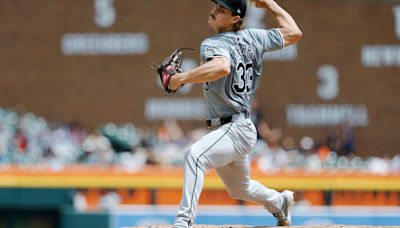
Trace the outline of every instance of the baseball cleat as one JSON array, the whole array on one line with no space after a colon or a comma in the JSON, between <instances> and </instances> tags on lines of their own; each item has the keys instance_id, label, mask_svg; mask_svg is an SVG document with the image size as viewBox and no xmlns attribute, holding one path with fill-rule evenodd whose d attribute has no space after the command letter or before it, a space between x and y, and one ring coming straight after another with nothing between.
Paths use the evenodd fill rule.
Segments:
<instances>
[{"instance_id":1,"label":"baseball cleat","mask_svg":"<svg viewBox=\"0 0 400 228\"><path fill-rule=\"evenodd\" d=\"M287 190L284 191L280 193L283 199L283 204L281 210L277 213L273 214L273 215L277 220L277 226L290 226L291 224L291 216L290 211L291 207L295 204L294 199L294 192Z\"/></svg>"}]
</instances>

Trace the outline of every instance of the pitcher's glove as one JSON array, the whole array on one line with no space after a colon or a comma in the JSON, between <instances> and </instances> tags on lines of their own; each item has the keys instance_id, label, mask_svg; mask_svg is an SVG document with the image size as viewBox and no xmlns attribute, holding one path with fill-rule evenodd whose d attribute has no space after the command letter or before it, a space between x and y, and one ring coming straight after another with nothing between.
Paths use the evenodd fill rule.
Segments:
<instances>
[{"instance_id":1,"label":"pitcher's glove","mask_svg":"<svg viewBox=\"0 0 400 228\"><path fill-rule=\"evenodd\" d=\"M178 73L182 73L181 65L183 60L183 55L182 50L186 49L193 50L195 49L185 48L179 48L181 49L177 49L171 54L166 58L163 61L157 68L157 71L160 78L161 83L164 89L168 94L172 94L176 93L179 89L173 90L169 89L168 85L170 79L174 74Z\"/></svg>"}]
</instances>

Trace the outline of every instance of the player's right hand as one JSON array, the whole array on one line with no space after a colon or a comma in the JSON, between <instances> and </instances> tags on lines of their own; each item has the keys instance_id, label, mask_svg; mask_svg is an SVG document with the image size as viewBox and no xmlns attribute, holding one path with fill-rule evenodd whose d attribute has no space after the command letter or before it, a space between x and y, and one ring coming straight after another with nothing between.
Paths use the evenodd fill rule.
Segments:
<instances>
[{"instance_id":1,"label":"player's right hand","mask_svg":"<svg viewBox=\"0 0 400 228\"><path fill-rule=\"evenodd\" d=\"M250 0L250 4L258 8L266 8L268 4L269 1L274 1L272 0Z\"/></svg>"}]
</instances>

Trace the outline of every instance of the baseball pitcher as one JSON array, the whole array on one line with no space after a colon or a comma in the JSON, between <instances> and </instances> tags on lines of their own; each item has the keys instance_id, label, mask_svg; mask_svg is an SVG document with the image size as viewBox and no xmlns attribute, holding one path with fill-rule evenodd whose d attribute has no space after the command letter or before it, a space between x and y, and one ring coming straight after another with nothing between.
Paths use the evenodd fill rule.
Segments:
<instances>
[{"instance_id":1,"label":"baseball pitcher","mask_svg":"<svg viewBox=\"0 0 400 228\"><path fill-rule=\"evenodd\" d=\"M168 93L177 91L184 83L203 83L204 94L208 107L208 115L207 124L211 131L190 147L185 154L184 177L182 196L178 213L173 226L185 228L190 227L194 224L199 197L203 187L205 173L207 169L215 168L223 182L230 197L243 200L257 202L263 206L276 217L278 226L287 226L291 224L290 209L294 204L293 192L288 190L281 192L268 188L250 178L250 168L248 156L256 142L256 129L250 118L251 103L259 84L262 73L262 56L267 51L273 51L298 42L302 38L302 33L291 15L282 8L273 0L255 0L249 1L257 7L264 9L277 20L278 27L270 29L241 29L246 12L247 5L245 0L212 0L215 4L210 13L207 24L215 31L215 35L205 39L201 44L200 51L202 65L186 72L173 69L176 64L165 67L165 71L160 71L160 77L165 88Z\"/></svg>"}]
</instances>

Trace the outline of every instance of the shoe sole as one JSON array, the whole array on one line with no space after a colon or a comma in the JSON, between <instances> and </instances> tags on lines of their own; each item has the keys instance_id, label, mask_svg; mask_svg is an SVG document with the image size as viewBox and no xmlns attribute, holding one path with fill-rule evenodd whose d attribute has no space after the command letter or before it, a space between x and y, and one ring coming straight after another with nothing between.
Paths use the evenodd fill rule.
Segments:
<instances>
[{"instance_id":1,"label":"shoe sole","mask_svg":"<svg viewBox=\"0 0 400 228\"><path fill-rule=\"evenodd\" d=\"M282 219L284 220L280 220L277 224L277 226L290 226L291 225L291 221L290 221L287 219Z\"/></svg>"}]
</instances>

